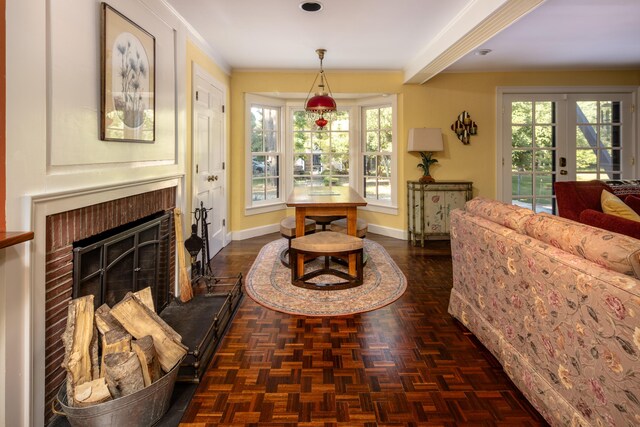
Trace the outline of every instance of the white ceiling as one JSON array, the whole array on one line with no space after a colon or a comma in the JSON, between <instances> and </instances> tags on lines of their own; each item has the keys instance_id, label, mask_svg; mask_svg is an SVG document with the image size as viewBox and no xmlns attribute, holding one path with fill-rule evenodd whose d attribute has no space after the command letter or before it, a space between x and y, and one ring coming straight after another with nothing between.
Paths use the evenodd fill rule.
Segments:
<instances>
[{"instance_id":1,"label":"white ceiling","mask_svg":"<svg viewBox=\"0 0 640 427\"><path fill-rule=\"evenodd\" d=\"M315 49L320 48L328 49L323 63L326 70L405 70L405 81L421 83L441 71L509 71L527 69L640 69L640 0L320 0L324 7L320 12L308 13L299 8L300 0L165 0L193 29L224 69L317 69L319 64ZM478 48L492 49L491 53L485 56L473 55Z\"/></svg>"}]
</instances>

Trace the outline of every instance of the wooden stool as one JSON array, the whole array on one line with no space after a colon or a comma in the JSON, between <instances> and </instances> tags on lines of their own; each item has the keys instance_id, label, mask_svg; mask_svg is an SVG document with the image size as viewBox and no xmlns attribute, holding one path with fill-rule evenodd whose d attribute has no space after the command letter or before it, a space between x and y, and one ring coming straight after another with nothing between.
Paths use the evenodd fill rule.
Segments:
<instances>
[{"instance_id":1,"label":"wooden stool","mask_svg":"<svg viewBox=\"0 0 640 427\"><path fill-rule=\"evenodd\" d=\"M343 219L335 220L330 223L330 230L336 232L347 233L347 219L345 218ZM361 238L365 238L368 230L368 224L365 220L358 218L356 225L356 236Z\"/></svg>"},{"instance_id":2,"label":"wooden stool","mask_svg":"<svg viewBox=\"0 0 640 427\"><path fill-rule=\"evenodd\" d=\"M280 225L280 232L282 236L288 240L288 248L284 249L280 254L280 260L284 266L289 267L289 252L291 248L291 242L296 236L296 220L294 216L288 216L281 220ZM305 219L305 234L315 233L316 228L316 222L310 219Z\"/></svg>"},{"instance_id":3,"label":"wooden stool","mask_svg":"<svg viewBox=\"0 0 640 427\"><path fill-rule=\"evenodd\" d=\"M327 226L331 224L333 221L338 220L342 218L344 218L344 216L308 216L307 218L314 220L316 223L322 227L322 231L326 231Z\"/></svg>"},{"instance_id":4,"label":"wooden stool","mask_svg":"<svg viewBox=\"0 0 640 427\"><path fill-rule=\"evenodd\" d=\"M291 280L294 285L305 288L320 290L333 290L350 288L361 285L363 281L363 254L364 242L360 238L341 233L326 231L316 233L293 239L290 250L291 262ZM330 262L330 257L348 258L355 258L355 265L350 263L348 273L332 268ZM324 255L324 268L304 274L304 264L306 259L319 257ZM313 283L308 280L324 274L338 277L345 281L334 283Z\"/></svg>"}]
</instances>

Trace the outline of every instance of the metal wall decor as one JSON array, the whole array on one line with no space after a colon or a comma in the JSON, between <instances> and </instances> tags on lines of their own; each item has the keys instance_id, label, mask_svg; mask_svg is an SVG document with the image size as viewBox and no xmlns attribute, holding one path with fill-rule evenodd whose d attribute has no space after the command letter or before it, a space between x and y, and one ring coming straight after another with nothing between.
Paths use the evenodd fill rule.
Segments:
<instances>
[{"instance_id":1,"label":"metal wall decor","mask_svg":"<svg viewBox=\"0 0 640 427\"><path fill-rule=\"evenodd\" d=\"M477 135L477 124L471 120L469 113L465 111L460 113L456 121L451 125L451 129L455 132L458 138L462 143L466 145L470 143L470 135Z\"/></svg>"}]
</instances>

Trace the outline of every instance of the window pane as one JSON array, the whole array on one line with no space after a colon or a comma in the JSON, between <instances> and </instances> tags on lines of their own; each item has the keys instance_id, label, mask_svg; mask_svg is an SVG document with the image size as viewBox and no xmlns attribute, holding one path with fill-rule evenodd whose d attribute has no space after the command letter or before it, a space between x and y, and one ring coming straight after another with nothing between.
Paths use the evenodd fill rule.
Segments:
<instances>
[{"instance_id":1,"label":"window pane","mask_svg":"<svg viewBox=\"0 0 640 427\"><path fill-rule=\"evenodd\" d=\"M390 201L391 199L391 189L390 180L388 179L379 179L378 182L378 200L383 200Z\"/></svg>"},{"instance_id":2,"label":"window pane","mask_svg":"<svg viewBox=\"0 0 640 427\"><path fill-rule=\"evenodd\" d=\"M263 127L263 113L262 108L258 107L252 107L251 110L251 125L252 129L259 131L261 131Z\"/></svg>"},{"instance_id":3,"label":"window pane","mask_svg":"<svg viewBox=\"0 0 640 427\"><path fill-rule=\"evenodd\" d=\"M533 171L533 156L531 150L512 150L512 171L514 172Z\"/></svg>"},{"instance_id":4,"label":"window pane","mask_svg":"<svg viewBox=\"0 0 640 427\"><path fill-rule=\"evenodd\" d=\"M265 175L266 171L265 160L265 156L253 156L252 161L252 165L253 173L254 177L263 176Z\"/></svg>"},{"instance_id":5,"label":"window pane","mask_svg":"<svg viewBox=\"0 0 640 427\"><path fill-rule=\"evenodd\" d=\"M535 204L535 212L545 212L551 214L553 213L553 209L552 200L551 198L537 198Z\"/></svg>"},{"instance_id":6,"label":"window pane","mask_svg":"<svg viewBox=\"0 0 640 427\"><path fill-rule=\"evenodd\" d=\"M303 152L311 150L311 134L307 132L295 132L294 137L294 152Z\"/></svg>"},{"instance_id":7,"label":"window pane","mask_svg":"<svg viewBox=\"0 0 640 427\"><path fill-rule=\"evenodd\" d=\"M364 156L365 159L364 174L368 176L375 176L377 167L377 156L365 155L367 156Z\"/></svg>"},{"instance_id":8,"label":"window pane","mask_svg":"<svg viewBox=\"0 0 640 427\"><path fill-rule=\"evenodd\" d=\"M553 193L553 175L537 175L535 183L535 194L538 196L544 196L551 197Z\"/></svg>"},{"instance_id":9,"label":"window pane","mask_svg":"<svg viewBox=\"0 0 640 427\"><path fill-rule=\"evenodd\" d=\"M593 150L577 149L576 154L577 172L595 172L597 167L597 159L596 155Z\"/></svg>"},{"instance_id":10,"label":"window pane","mask_svg":"<svg viewBox=\"0 0 640 427\"><path fill-rule=\"evenodd\" d=\"M266 200L277 200L279 197L279 178L270 178L266 180L266 197L265 195Z\"/></svg>"},{"instance_id":11,"label":"window pane","mask_svg":"<svg viewBox=\"0 0 640 427\"><path fill-rule=\"evenodd\" d=\"M349 171L349 155L340 154L334 155L332 160L331 167L332 173L336 175L347 175L348 177Z\"/></svg>"},{"instance_id":12,"label":"window pane","mask_svg":"<svg viewBox=\"0 0 640 427\"><path fill-rule=\"evenodd\" d=\"M279 163L279 156L268 156L267 158L266 156L267 174L269 176L279 176L280 172Z\"/></svg>"},{"instance_id":13,"label":"window pane","mask_svg":"<svg viewBox=\"0 0 640 427\"><path fill-rule=\"evenodd\" d=\"M338 111L335 115L334 119L330 121L330 131L349 131L349 116L348 112L344 111Z\"/></svg>"},{"instance_id":14,"label":"window pane","mask_svg":"<svg viewBox=\"0 0 640 427\"><path fill-rule=\"evenodd\" d=\"M273 152L277 150L277 136L276 132L268 131L270 132L265 132L265 146L264 151L269 152Z\"/></svg>"},{"instance_id":15,"label":"window pane","mask_svg":"<svg viewBox=\"0 0 640 427\"><path fill-rule=\"evenodd\" d=\"M293 130L295 131L299 131L303 130L308 129L310 128L308 117L305 111L294 111L293 114Z\"/></svg>"},{"instance_id":16,"label":"window pane","mask_svg":"<svg viewBox=\"0 0 640 427\"><path fill-rule=\"evenodd\" d=\"M593 126L587 125L585 126L577 126L576 131L576 146L580 148L595 147L597 146L597 131Z\"/></svg>"},{"instance_id":17,"label":"window pane","mask_svg":"<svg viewBox=\"0 0 640 427\"><path fill-rule=\"evenodd\" d=\"M332 134L331 149L332 152L341 153L349 153L349 132L337 132L334 134Z\"/></svg>"},{"instance_id":18,"label":"window pane","mask_svg":"<svg viewBox=\"0 0 640 427\"><path fill-rule=\"evenodd\" d=\"M370 109L366 110L366 130L374 129L378 129L379 127L379 111L376 109Z\"/></svg>"},{"instance_id":19,"label":"window pane","mask_svg":"<svg viewBox=\"0 0 640 427\"><path fill-rule=\"evenodd\" d=\"M278 110L272 109L265 109L263 115L264 113L264 123L263 128L264 126L265 131L273 131L277 130L277 124L278 118L277 116Z\"/></svg>"},{"instance_id":20,"label":"window pane","mask_svg":"<svg viewBox=\"0 0 640 427\"><path fill-rule=\"evenodd\" d=\"M576 103L577 123L598 123L598 101L579 101Z\"/></svg>"},{"instance_id":21,"label":"window pane","mask_svg":"<svg viewBox=\"0 0 640 427\"><path fill-rule=\"evenodd\" d=\"M533 122L532 117L532 102L512 102L512 117L511 122L514 124L530 124Z\"/></svg>"},{"instance_id":22,"label":"window pane","mask_svg":"<svg viewBox=\"0 0 640 427\"><path fill-rule=\"evenodd\" d=\"M525 196L533 196L532 175L526 174L513 174L512 177L512 194L514 197Z\"/></svg>"},{"instance_id":23,"label":"window pane","mask_svg":"<svg viewBox=\"0 0 640 427\"><path fill-rule=\"evenodd\" d=\"M260 152L264 151L263 148L262 132L255 132L255 131L251 133L251 151L254 152Z\"/></svg>"},{"instance_id":24,"label":"window pane","mask_svg":"<svg viewBox=\"0 0 640 427\"><path fill-rule=\"evenodd\" d=\"M380 151L388 152L392 152L392 132L390 131L382 131L380 135Z\"/></svg>"},{"instance_id":25,"label":"window pane","mask_svg":"<svg viewBox=\"0 0 640 427\"><path fill-rule=\"evenodd\" d=\"M555 143L554 126L535 126L535 138L536 136L535 142L537 147L543 147L547 148L554 147Z\"/></svg>"},{"instance_id":26,"label":"window pane","mask_svg":"<svg viewBox=\"0 0 640 427\"><path fill-rule=\"evenodd\" d=\"M366 137L366 144L365 151L369 152L373 152L378 151L379 147L378 131L372 131L371 132L367 132Z\"/></svg>"},{"instance_id":27,"label":"window pane","mask_svg":"<svg viewBox=\"0 0 640 427\"><path fill-rule=\"evenodd\" d=\"M535 102L536 122L538 124L550 124L554 123L552 107L553 107L553 102Z\"/></svg>"},{"instance_id":28,"label":"window pane","mask_svg":"<svg viewBox=\"0 0 640 427\"><path fill-rule=\"evenodd\" d=\"M611 133L612 131L612 127L608 125L602 125L604 126L600 126L600 141L602 146L607 147L611 147L612 145L612 137Z\"/></svg>"},{"instance_id":29,"label":"window pane","mask_svg":"<svg viewBox=\"0 0 640 427\"><path fill-rule=\"evenodd\" d=\"M512 200L512 204L522 207L530 209L533 209L533 204L532 206L533 200L530 198L513 198Z\"/></svg>"},{"instance_id":30,"label":"window pane","mask_svg":"<svg viewBox=\"0 0 640 427\"><path fill-rule=\"evenodd\" d=\"M265 200L265 179L253 179L252 182L252 200L255 201L261 201Z\"/></svg>"},{"instance_id":31,"label":"window pane","mask_svg":"<svg viewBox=\"0 0 640 427\"><path fill-rule=\"evenodd\" d=\"M380 177L386 177L386 178L390 177L391 173L391 156L387 155L383 155L377 157L378 166L377 171L378 171L377 175Z\"/></svg>"},{"instance_id":32,"label":"window pane","mask_svg":"<svg viewBox=\"0 0 640 427\"><path fill-rule=\"evenodd\" d=\"M374 178L368 177L370 178L365 178L365 198L376 198L377 192L377 182L376 178Z\"/></svg>"},{"instance_id":33,"label":"window pane","mask_svg":"<svg viewBox=\"0 0 640 427\"><path fill-rule=\"evenodd\" d=\"M391 107L380 108L380 128L383 129L391 129L392 127L392 111Z\"/></svg>"},{"instance_id":34,"label":"window pane","mask_svg":"<svg viewBox=\"0 0 640 427\"><path fill-rule=\"evenodd\" d=\"M535 168L536 172L551 172L553 171L555 152L551 150L538 150L535 154L536 161L535 162Z\"/></svg>"},{"instance_id":35,"label":"window pane","mask_svg":"<svg viewBox=\"0 0 640 427\"><path fill-rule=\"evenodd\" d=\"M512 126L512 147L532 147L532 126Z\"/></svg>"}]
</instances>

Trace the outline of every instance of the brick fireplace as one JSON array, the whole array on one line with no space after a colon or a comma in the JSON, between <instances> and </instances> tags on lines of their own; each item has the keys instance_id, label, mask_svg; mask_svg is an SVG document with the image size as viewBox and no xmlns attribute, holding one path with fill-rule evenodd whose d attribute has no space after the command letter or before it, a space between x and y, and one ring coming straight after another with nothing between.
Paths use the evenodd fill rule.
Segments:
<instances>
[{"instance_id":1,"label":"brick fireplace","mask_svg":"<svg viewBox=\"0 0 640 427\"><path fill-rule=\"evenodd\" d=\"M167 187L57 213L46 216L46 232L45 299L45 327L44 418L46 424L52 419L51 404L66 376L65 370L60 366L64 355L64 348L60 338L66 326L67 306L72 297L73 287L73 243L158 213L171 212L176 205L176 187ZM175 235L171 229L169 250L171 255L175 253ZM173 279L175 270L175 257L170 256L169 277Z\"/></svg>"}]
</instances>

